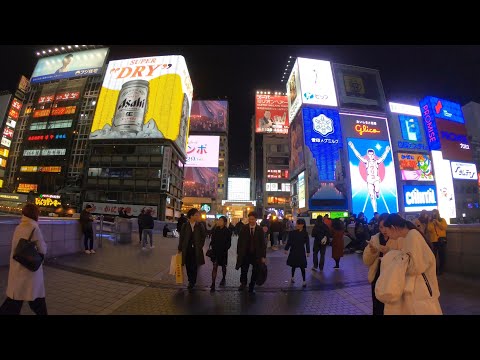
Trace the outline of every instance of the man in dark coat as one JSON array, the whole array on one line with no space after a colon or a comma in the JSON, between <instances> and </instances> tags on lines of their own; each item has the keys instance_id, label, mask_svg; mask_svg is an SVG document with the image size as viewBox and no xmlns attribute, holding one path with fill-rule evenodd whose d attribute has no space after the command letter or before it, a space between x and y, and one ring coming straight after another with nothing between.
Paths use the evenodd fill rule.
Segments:
<instances>
[{"instance_id":1,"label":"man in dark coat","mask_svg":"<svg viewBox=\"0 0 480 360\"><path fill-rule=\"evenodd\" d=\"M183 225L183 224L187 222L187 220L184 214L182 213L180 217L177 222L177 232L180 233L181 229Z\"/></svg>"},{"instance_id":2,"label":"man in dark coat","mask_svg":"<svg viewBox=\"0 0 480 360\"><path fill-rule=\"evenodd\" d=\"M247 276L250 265L253 265L252 273L249 285L249 293L254 294L255 290L254 289L258 271L258 265L261 263L265 263L266 255L266 243L264 239L264 233L261 227L256 224L257 216L256 212L250 212L248 215L248 224L243 227L240 232L237 245L237 257L236 270L241 269L241 275L240 280L241 284L238 290L243 291L245 290L247 282Z\"/></svg>"},{"instance_id":3,"label":"man in dark coat","mask_svg":"<svg viewBox=\"0 0 480 360\"><path fill-rule=\"evenodd\" d=\"M138 221L139 239L139 243L143 242L142 241L142 235L144 227L143 222L143 217L145 214L145 210L143 209L142 208L141 212L138 217L137 221Z\"/></svg>"},{"instance_id":4,"label":"man in dark coat","mask_svg":"<svg viewBox=\"0 0 480 360\"><path fill-rule=\"evenodd\" d=\"M85 253L89 254L96 253L93 249L93 229L92 224L94 220L91 214L92 209L93 210L92 206L88 204L85 209L81 212L80 217L80 222L84 238Z\"/></svg>"},{"instance_id":5,"label":"man in dark coat","mask_svg":"<svg viewBox=\"0 0 480 360\"><path fill-rule=\"evenodd\" d=\"M188 281L189 283L188 288L189 290L193 289L196 283L198 266L205 264L203 249L205 242L206 234L206 230L200 221L200 213L198 209L193 208L188 211L187 216L188 222L183 225L180 232L178 248L178 252L182 254L182 265L186 266Z\"/></svg>"},{"instance_id":6,"label":"man in dark coat","mask_svg":"<svg viewBox=\"0 0 480 360\"><path fill-rule=\"evenodd\" d=\"M316 223L312 230L312 237L314 238L313 247L313 266L312 270L316 270L319 268L322 272L324 266L326 249L327 247L328 239L332 237L329 230L328 226L323 222L323 217L319 214L316 220ZM326 236L326 241L322 244L322 239ZM320 251L320 264L318 258L318 254Z\"/></svg>"}]
</instances>

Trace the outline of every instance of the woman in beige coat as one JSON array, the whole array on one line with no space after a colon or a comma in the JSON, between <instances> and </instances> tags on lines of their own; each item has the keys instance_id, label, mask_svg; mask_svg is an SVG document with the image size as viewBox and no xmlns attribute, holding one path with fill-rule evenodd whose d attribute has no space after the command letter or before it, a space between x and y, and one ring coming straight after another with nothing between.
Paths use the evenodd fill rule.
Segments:
<instances>
[{"instance_id":1,"label":"woman in beige coat","mask_svg":"<svg viewBox=\"0 0 480 360\"><path fill-rule=\"evenodd\" d=\"M24 301L28 301L31 309L38 315L47 315L47 309L45 299L45 292L43 270L43 265L37 271L32 272L15 260L13 258L13 254L19 241L21 238L28 239L33 229L32 241L36 242L38 250L41 254L46 255L47 247L38 224L39 210L34 204L27 204L22 210L22 216L20 224L17 226L13 235L7 290L6 292L7 298L0 308L0 314L9 315L19 315Z\"/></svg>"}]
</instances>

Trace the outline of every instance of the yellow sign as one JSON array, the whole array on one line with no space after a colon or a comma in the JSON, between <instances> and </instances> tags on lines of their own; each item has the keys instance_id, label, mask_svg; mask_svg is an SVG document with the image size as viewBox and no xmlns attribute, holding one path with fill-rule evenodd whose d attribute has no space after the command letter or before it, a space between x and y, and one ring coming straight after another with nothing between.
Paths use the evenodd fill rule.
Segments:
<instances>
[{"instance_id":1,"label":"yellow sign","mask_svg":"<svg viewBox=\"0 0 480 360\"><path fill-rule=\"evenodd\" d=\"M50 207L57 207L61 206L61 201L54 199L53 200L50 198L37 198L39 197L35 198L35 205L39 206Z\"/></svg>"},{"instance_id":2,"label":"yellow sign","mask_svg":"<svg viewBox=\"0 0 480 360\"><path fill-rule=\"evenodd\" d=\"M0 179L0 188L4 187L3 186L3 181L4 180Z\"/></svg>"},{"instance_id":3,"label":"yellow sign","mask_svg":"<svg viewBox=\"0 0 480 360\"><path fill-rule=\"evenodd\" d=\"M327 213L330 217L330 212L324 211L318 211L316 212L312 212L311 215L311 219L317 219L317 218L320 214L323 218Z\"/></svg>"},{"instance_id":4,"label":"yellow sign","mask_svg":"<svg viewBox=\"0 0 480 360\"><path fill-rule=\"evenodd\" d=\"M29 193L31 191L37 192L38 186L39 185L35 184L21 183L18 185L17 192L25 193Z\"/></svg>"},{"instance_id":5,"label":"yellow sign","mask_svg":"<svg viewBox=\"0 0 480 360\"><path fill-rule=\"evenodd\" d=\"M190 112L193 93L193 89L184 58L180 56L163 56L111 61L108 66L100 94L91 130L90 139L143 138L163 138L175 141L181 150L185 153L188 133Z\"/></svg>"},{"instance_id":6,"label":"yellow sign","mask_svg":"<svg viewBox=\"0 0 480 360\"><path fill-rule=\"evenodd\" d=\"M4 148L1 148L0 151L0 156L2 156L6 158L8 158L9 152L9 150Z\"/></svg>"}]
</instances>

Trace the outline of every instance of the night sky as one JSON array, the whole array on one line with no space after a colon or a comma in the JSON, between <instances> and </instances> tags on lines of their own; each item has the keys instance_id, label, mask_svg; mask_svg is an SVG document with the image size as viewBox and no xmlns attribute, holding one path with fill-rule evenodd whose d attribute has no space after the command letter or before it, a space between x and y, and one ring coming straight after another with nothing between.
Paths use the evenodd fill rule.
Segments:
<instances>
[{"instance_id":1,"label":"night sky","mask_svg":"<svg viewBox=\"0 0 480 360\"><path fill-rule=\"evenodd\" d=\"M344 64L360 66L379 70L386 95L388 101L401 102L413 105L426 95L431 95L465 104L471 101L480 102L480 46L476 45L447 46L401 45L370 45L366 46L330 45L255 45L221 45L217 46L209 45L169 46L149 45L133 46L111 45L109 60L159 55L183 55L187 63L194 88L194 99L227 99L229 103L229 132L230 160L231 164L248 163L250 120L254 112L254 100L256 90L286 91L284 83L280 81L289 56L298 56L316 58ZM0 46L0 90L14 90L21 74L30 77L37 59L35 51L56 47L52 45L39 46Z\"/></svg>"}]
</instances>

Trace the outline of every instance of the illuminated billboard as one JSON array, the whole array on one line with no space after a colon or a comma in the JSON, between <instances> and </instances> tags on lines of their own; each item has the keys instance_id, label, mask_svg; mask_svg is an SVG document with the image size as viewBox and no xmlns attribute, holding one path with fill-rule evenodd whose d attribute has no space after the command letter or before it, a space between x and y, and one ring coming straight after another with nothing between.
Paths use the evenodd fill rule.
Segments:
<instances>
[{"instance_id":1,"label":"illuminated billboard","mask_svg":"<svg viewBox=\"0 0 480 360\"><path fill-rule=\"evenodd\" d=\"M288 114L288 96L256 94L255 110L256 128L256 133L288 134L289 123Z\"/></svg>"},{"instance_id":2,"label":"illuminated billboard","mask_svg":"<svg viewBox=\"0 0 480 360\"><path fill-rule=\"evenodd\" d=\"M234 178L228 177L228 200L250 200L250 186L251 182L250 178Z\"/></svg>"},{"instance_id":3,"label":"illuminated billboard","mask_svg":"<svg viewBox=\"0 0 480 360\"><path fill-rule=\"evenodd\" d=\"M291 177L294 177L301 171L305 168L304 141L303 123L302 116L301 112L299 112L294 122L292 122L290 126L289 137L290 150L289 171Z\"/></svg>"},{"instance_id":4,"label":"illuminated billboard","mask_svg":"<svg viewBox=\"0 0 480 360\"><path fill-rule=\"evenodd\" d=\"M164 138L174 141L185 155L193 88L187 67L183 56L158 56L114 61L109 62L97 105L90 136L90 140L104 139L131 138L135 139Z\"/></svg>"},{"instance_id":5,"label":"illuminated billboard","mask_svg":"<svg viewBox=\"0 0 480 360\"><path fill-rule=\"evenodd\" d=\"M297 58L300 77L300 84L302 100L303 104L330 106L335 107L337 106L337 102L333 77L331 65L329 61L304 58Z\"/></svg>"},{"instance_id":6,"label":"illuminated billboard","mask_svg":"<svg viewBox=\"0 0 480 360\"><path fill-rule=\"evenodd\" d=\"M437 209L437 203L436 190L435 186L431 185L420 185L416 186L404 185L403 187L405 210L405 212L419 212L423 210L431 211L432 210Z\"/></svg>"},{"instance_id":7,"label":"illuminated billboard","mask_svg":"<svg viewBox=\"0 0 480 360\"><path fill-rule=\"evenodd\" d=\"M305 107L302 110L303 115L305 143L305 149L306 167L312 172L316 174L315 179L317 184L313 187L309 182L309 190L315 192L318 187L320 181L335 181L335 167L340 158L340 150L342 147L342 137L339 114L337 110Z\"/></svg>"},{"instance_id":8,"label":"illuminated billboard","mask_svg":"<svg viewBox=\"0 0 480 360\"><path fill-rule=\"evenodd\" d=\"M202 197L215 198L217 195L218 171L218 167L185 167L184 172L184 197Z\"/></svg>"},{"instance_id":9,"label":"illuminated billboard","mask_svg":"<svg viewBox=\"0 0 480 360\"><path fill-rule=\"evenodd\" d=\"M466 123L465 122L460 104L450 101L430 96L428 96L420 101L420 106L423 114L427 113L432 117L438 118L462 124Z\"/></svg>"},{"instance_id":10,"label":"illuminated billboard","mask_svg":"<svg viewBox=\"0 0 480 360\"><path fill-rule=\"evenodd\" d=\"M415 116L419 117L421 116L421 112L419 107L410 105L402 104L391 102L389 102L389 106L390 110L392 113L396 113Z\"/></svg>"},{"instance_id":11,"label":"illuminated billboard","mask_svg":"<svg viewBox=\"0 0 480 360\"><path fill-rule=\"evenodd\" d=\"M306 198L305 179L305 172L303 172L298 175L298 180L297 184L298 188L298 204L299 210L305 209L306 205Z\"/></svg>"},{"instance_id":12,"label":"illuminated billboard","mask_svg":"<svg viewBox=\"0 0 480 360\"><path fill-rule=\"evenodd\" d=\"M333 64L334 77L336 81L337 93L341 108L353 108L363 110L369 110L386 112L386 103L379 73L377 70L358 67L347 65Z\"/></svg>"},{"instance_id":13,"label":"illuminated billboard","mask_svg":"<svg viewBox=\"0 0 480 360\"><path fill-rule=\"evenodd\" d=\"M38 185L36 184L24 183L19 183L18 185L17 192L22 193L29 193L30 191L37 192L38 188Z\"/></svg>"},{"instance_id":14,"label":"illuminated billboard","mask_svg":"<svg viewBox=\"0 0 480 360\"><path fill-rule=\"evenodd\" d=\"M454 179L471 180L477 180L477 169L475 164L473 163L468 163L456 162L452 161L451 163L452 175Z\"/></svg>"},{"instance_id":15,"label":"illuminated billboard","mask_svg":"<svg viewBox=\"0 0 480 360\"><path fill-rule=\"evenodd\" d=\"M444 217L449 224L451 218L456 218L456 209L454 188L451 170L450 161L443 158L441 151L432 151L431 154L435 173L437 174L436 178L437 198L440 215ZM441 176L437 175L441 173Z\"/></svg>"},{"instance_id":16,"label":"illuminated billboard","mask_svg":"<svg viewBox=\"0 0 480 360\"><path fill-rule=\"evenodd\" d=\"M101 75L103 66L108 52L108 48L101 48L51 56L40 59L37 64L33 72L30 82L33 83L37 83L75 77L86 76Z\"/></svg>"},{"instance_id":17,"label":"illuminated billboard","mask_svg":"<svg viewBox=\"0 0 480 360\"><path fill-rule=\"evenodd\" d=\"M363 212L368 219L372 218L374 212L385 213L391 213L398 212L397 193L395 170L386 118L354 114L340 113L342 131L347 143L350 174L352 209L353 213Z\"/></svg>"},{"instance_id":18,"label":"illuminated billboard","mask_svg":"<svg viewBox=\"0 0 480 360\"><path fill-rule=\"evenodd\" d=\"M92 207L92 213L99 214L115 215L119 215L120 210L125 210L126 214L130 216L139 216L142 210L150 210L153 218L157 216L158 206L123 204L102 203L92 202L83 202L83 208L84 210L88 204Z\"/></svg>"},{"instance_id":19,"label":"illuminated billboard","mask_svg":"<svg viewBox=\"0 0 480 360\"><path fill-rule=\"evenodd\" d=\"M219 160L219 136L203 136L193 135L189 136L187 150L187 159L184 167L213 167L217 168Z\"/></svg>"},{"instance_id":20,"label":"illuminated billboard","mask_svg":"<svg viewBox=\"0 0 480 360\"><path fill-rule=\"evenodd\" d=\"M472 150L465 125L441 119L435 119L441 146L442 155L444 159L464 161L468 162L472 161Z\"/></svg>"},{"instance_id":21,"label":"illuminated billboard","mask_svg":"<svg viewBox=\"0 0 480 360\"><path fill-rule=\"evenodd\" d=\"M288 78L286 91L288 100L288 110L289 108L288 118L291 124L298 112L302 104L302 99L300 83L300 79L298 63L298 58L294 64L291 72Z\"/></svg>"},{"instance_id":22,"label":"illuminated billboard","mask_svg":"<svg viewBox=\"0 0 480 360\"><path fill-rule=\"evenodd\" d=\"M228 102L218 100L206 101L194 100L192 104L190 116L190 132L203 132L207 133L216 132L227 132L228 114Z\"/></svg>"},{"instance_id":23,"label":"illuminated billboard","mask_svg":"<svg viewBox=\"0 0 480 360\"><path fill-rule=\"evenodd\" d=\"M434 181L433 166L429 155L422 154L398 153L399 166L402 176L402 180L411 181Z\"/></svg>"}]
</instances>

